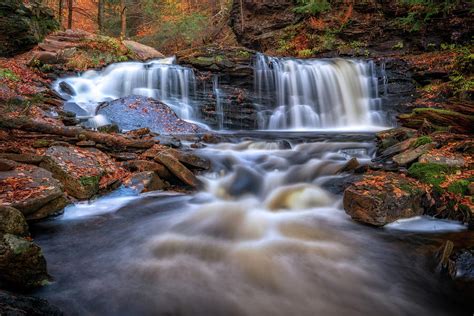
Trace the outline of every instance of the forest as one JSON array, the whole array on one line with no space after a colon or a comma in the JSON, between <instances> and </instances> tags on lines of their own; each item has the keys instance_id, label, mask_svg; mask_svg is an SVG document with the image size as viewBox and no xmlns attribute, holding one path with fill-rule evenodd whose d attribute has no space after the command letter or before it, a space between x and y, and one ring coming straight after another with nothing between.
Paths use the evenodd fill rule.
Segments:
<instances>
[{"instance_id":1,"label":"forest","mask_svg":"<svg viewBox=\"0 0 474 316\"><path fill-rule=\"evenodd\" d=\"M474 91L473 2L463 0L0 0L0 315L269 315L472 315L474 311Z\"/></svg>"}]
</instances>

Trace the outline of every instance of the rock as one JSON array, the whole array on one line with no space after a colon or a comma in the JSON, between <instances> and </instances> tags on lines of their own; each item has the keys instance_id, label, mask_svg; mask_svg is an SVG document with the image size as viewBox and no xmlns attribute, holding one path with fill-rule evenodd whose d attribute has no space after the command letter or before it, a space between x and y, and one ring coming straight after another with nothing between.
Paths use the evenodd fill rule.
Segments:
<instances>
[{"instance_id":1,"label":"rock","mask_svg":"<svg viewBox=\"0 0 474 316\"><path fill-rule=\"evenodd\" d=\"M81 148L57 146L53 146L46 151L44 160L41 164L42 167L52 172L55 178L61 181L64 186L66 191L71 195L79 199L88 199L95 195L99 189L99 183L101 178L104 174L104 169L99 163L97 155L101 158L107 161L108 157L99 151L93 152Z\"/></svg>"},{"instance_id":2,"label":"rock","mask_svg":"<svg viewBox=\"0 0 474 316\"><path fill-rule=\"evenodd\" d=\"M31 242L26 239L10 234L3 234L0 238L0 281L10 288L21 289L32 289L46 284L49 280L49 276L46 267L46 261L43 256L40 247Z\"/></svg>"},{"instance_id":3,"label":"rock","mask_svg":"<svg viewBox=\"0 0 474 316\"><path fill-rule=\"evenodd\" d=\"M33 148L44 148L49 147L52 143L52 141L51 140L43 139L37 139L32 145Z\"/></svg>"},{"instance_id":4,"label":"rock","mask_svg":"<svg viewBox=\"0 0 474 316\"><path fill-rule=\"evenodd\" d=\"M141 193L142 192L147 192L152 191L161 190L165 189L168 185L163 181L160 178L155 172L151 171L143 171L145 172L140 172L133 174L126 182L125 180L125 185L134 189Z\"/></svg>"},{"instance_id":5,"label":"rock","mask_svg":"<svg viewBox=\"0 0 474 316\"><path fill-rule=\"evenodd\" d=\"M85 140L84 141L80 141L76 143L76 146L83 147L93 147L97 144L93 141L89 140L90 141Z\"/></svg>"},{"instance_id":6,"label":"rock","mask_svg":"<svg viewBox=\"0 0 474 316\"><path fill-rule=\"evenodd\" d=\"M461 168L465 166L467 164L466 163L462 155L454 155L450 157L443 156L441 153L425 153L420 157L418 161L421 163L433 163L445 165L451 167L457 167Z\"/></svg>"},{"instance_id":7,"label":"rock","mask_svg":"<svg viewBox=\"0 0 474 316\"><path fill-rule=\"evenodd\" d=\"M47 170L30 165L20 165L13 170L0 172L0 200L2 205L14 207L23 213L27 219L33 218L38 219L53 215L61 211L63 207L55 207L49 203L59 198L64 198L64 196L61 183L53 177L51 173ZM41 210L41 215L35 214Z\"/></svg>"},{"instance_id":8,"label":"rock","mask_svg":"<svg viewBox=\"0 0 474 316\"><path fill-rule=\"evenodd\" d=\"M22 1L14 0L3 0L0 4L0 35L0 56L5 57L10 57L28 51L48 34L59 27L58 23L54 20L54 13L48 8L38 2L32 2L30 7L25 6Z\"/></svg>"},{"instance_id":9,"label":"rock","mask_svg":"<svg viewBox=\"0 0 474 316\"><path fill-rule=\"evenodd\" d=\"M122 152L118 153L112 153L109 155L119 161L125 161L136 160L138 157L138 155L134 153Z\"/></svg>"},{"instance_id":10,"label":"rock","mask_svg":"<svg viewBox=\"0 0 474 316\"><path fill-rule=\"evenodd\" d=\"M263 182L262 177L259 173L252 169L245 166L240 166L240 165L236 167L235 171L229 181L226 189L228 194L235 197L238 197L249 193L257 195L261 192L263 186Z\"/></svg>"},{"instance_id":11,"label":"rock","mask_svg":"<svg viewBox=\"0 0 474 316\"><path fill-rule=\"evenodd\" d=\"M29 63L31 64L35 62L39 62L41 65L48 64L56 64L60 62L61 62L60 57L55 53L47 51L38 51L34 53L32 61Z\"/></svg>"},{"instance_id":12,"label":"rock","mask_svg":"<svg viewBox=\"0 0 474 316\"><path fill-rule=\"evenodd\" d=\"M6 171L14 169L18 164L14 161L6 159L0 158L0 171Z\"/></svg>"},{"instance_id":13,"label":"rock","mask_svg":"<svg viewBox=\"0 0 474 316\"><path fill-rule=\"evenodd\" d=\"M392 159L394 162L401 166L405 166L417 160L418 158L419 157L435 147L435 144L431 143L428 143L420 146L416 148L408 150L399 154L395 155Z\"/></svg>"},{"instance_id":14,"label":"rock","mask_svg":"<svg viewBox=\"0 0 474 316\"><path fill-rule=\"evenodd\" d=\"M65 207L69 204L70 204L69 200L63 195L49 202L36 211L32 214L28 216L28 220L34 221L35 220L39 220L50 216L54 216L59 215L63 213Z\"/></svg>"},{"instance_id":15,"label":"rock","mask_svg":"<svg viewBox=\"0 0 474 316\"><path fill-rule=\"evenodd\" d=\"M462 249L457 251L450 256L450 260L448 268L449 274L454 281L465 283L470 283L474 289L474 248L468 248L466 249Z\"/></svg>"},{"instance_id":16,"label":"rock","mask_svg":"<svg viewBox=\"0 0 474 316\"><path fill-rule=\"evenodd\" d=\"M404 127L400 127L386 130L376 133L378 151L382 152L386 149L394 145L412 137L416 135L416 130Z\"/></svg>"},{"instance_id":17,"label":"rock","mask_svg":"<svg viewBox=\"0 0 474 316\"><path fill-rule=\"evenodd\" d=\"M409 114L403 114L399 116L400 123L404 126L412 128L419 128L424 124L425 120L431 124L436 126L449 127L451 132L463 134L470 134L474 132L474 116L460 113L448 110L431 108L418 108Z\"/></svg>"},{"instance_id":18,"label":"rock","mask_svg":"<svg viewBox=\"0 0 474 316\"><path fill-rule=\"evenodd\" d=\"M62 316L63 314L58 308L54 306L49 304L46 300L34 297L29 296L25 296L4 291L0 291L0 314L7 316L21 316L25 315L40 316Z\"/></svg>"},{"instance_id":19,"label":"rock","mask_svg":"<svg viewBox=\"0 0 474 316\"><path fill-rule=\"evenodd\" d=\"M131 50L133 54L137 56L140 60L145 61L151 59L162 58L166 57L161 53L159 52L155 49L151 47L134 41L128 40L124 40L123 43L127 48Z\"/></svg>"},{"instance_id":20,"label":"rock","mask_svg":"<svg viewBox=\"0 0 474 316\"><path fill-rule=\"evenodd\" d=\"M178 159L166 153L159 153L154 159L159 162L165 166L168 170L184 183L192 187L196 187L200 184L198 180L191 171L178 161Z\"/></svg>"},{"instance_id":21,"label":"rock","mask_svg":"<svg viewBox=\"0 0 474 316\"><path fill-rule=\"evenodd\" d=\"M99 132L108 133L120 133L120 129L118 125L116 124L109 124L98 127L97 129Z\"/></svg>"},{"instance_id":22,"label":"rock","mask_svg":"<svg viewBox=\"0 0 474 316\"><path fill-rule=\"evenodd\" d=\"M125 133L127 135L133 137L139 137L151 134L151 132L149 128L145 127L143 128L141 128L129 131Z\"/></svg>"},{"instance_id":23,"label":"rock","mask_svg":"<svg viewBox=\"0 0 474 316\"><path fill-rule=\"evenodd\" d=\"M44 157L36 155L30 154L24 154L4 153L0 153L0 158L6 159L21 163L37 165L40 164L43 158Z\"/></svg>"},{"instance_id":24,"label":"rock","mask_svg":"<svg viewBox=\"0 0 474 316\"><path fill-rule=\"evenodd\" d=\"M85 117L86 117L90 115L86 110L77 104L73 102L69 102L69 101L64 103L63 108L66 111L74 113L78 116Z\"/></svg>"},{"instance_id":25,"label":"rock","mask_svg":"<svg viewBox=\"0 0 474 316\"><path fill-rule=\"evenodd\" d=\"M355 220L367 224L377 226L381 226L403 218L407 218L423 214L423 209L421 206L424 191L419 188L419 184L414 180L395 173L387 172L375 172L370 174L366 174L361 180L348 187L344 192L343 202L345 211Z\"/></svg>"},{"instance_id":26,"label":"rock","mask_svg":"<svg viewBox=\"0 0 474 316\"><path fill-rule=\"evenodd\" d=\"M133 161L128 161L123 164L124 167L129 170L133 172L137 171L141 172L146 171L152 171L158 174L159 177L165 179L169 179L171 178L171 174L169 171L163 164L145 160L131 160Z\"/></svg>"},{"instance_id":27,"label":"rock","mask_svg":"<svg viewBox=\"0 0 474 316\"><path fill-rule=\"evenodd\" d=\"M341 167L341 169L336 173L340 173L353 171L359 167L360 165L360 164L357 159L357 158L354 157L347 161L345 165Z\"/></svg>"},{"instance_id":28,"label":"rock","mask_svg":"<svg viewBox=\"0 0 474 316\"><path fill-rule=\"evenodd\" d=\"M14 208L7 206L0 206L0 234L4 234L6 233L21 236L29 236L28 226L24 216L20 211Z\"/></svg>"},{"instance_id":29,"label":"rock","mask_svg":"<svg viewBox=\"0 0 474 316\"><path fill-rule=\"evenodd\" d=\"M112 121L117 123L121 130L132 130L140 128L147 127L151 130L158 133L173 134L200 133L204 131L201 127L180 119L167 105L157 100L140 96L131 96L104 103L100 105L97 114L102 114Z\"/></svg>"},{"instance_id":30,"label":"rock","mask_svg":"<svg viewBox=\"0 0 474 316\"><path fill-rule=\"evenodd\" d=\"M174 137L167 135L161 135L161 136L154 138L158 140L161 145L167 146L175 148L180 148L182 145L181 141L178 139Z\"/></svg>"},{"instance_id":31,"label":"rock","mask_svg":"<svg viewBox=\"0 0 474 316\"><path fill-rule=\"evenodd\" d=\"M206 159L200 157L191 153L173 149L167 149L166 152L176 158L182 163L189 167L193 168L204 169L206 170L210 168L210 161Z\"/></svg>"},{"instance_id":32,"label":"rock","mask_svg":"<svg viewBox=\"0 0 474 316\"><path fill-rule=\"evenodd\" d=\"M374 159L374 161L383 161L399 153L409 149L416 140L417 139L411 138L395 144L382 151L382 152L379 156Z\"/></svg>"}]
</instances>

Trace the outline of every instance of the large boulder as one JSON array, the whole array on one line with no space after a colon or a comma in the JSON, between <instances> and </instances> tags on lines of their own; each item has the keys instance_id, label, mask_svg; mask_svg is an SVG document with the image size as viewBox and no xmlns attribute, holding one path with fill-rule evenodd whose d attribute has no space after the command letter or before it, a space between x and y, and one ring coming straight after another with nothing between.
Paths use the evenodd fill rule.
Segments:
<instances>
[{"instance_id":1,"label":"large boulder","mask_svg":"<svg viewBox=\"0 0 474 316\"><path fill-rule=\"evenodd\" d=\"M0 206L0 234L8 233L15 235L25 236L29 235L27 223L24 216L21 212L14 208L7 206Z\"/></svg>"},{"instance_id":2,"label":"large boulder","mask_svg":"<svg viewBox=\"0 0 474 316\"><path fill-rule=\"evenodd\" d=\"M101 104L96 114L102 114L115 123L123 130L131 130L146 127L155 132L169 134L184 134L205 132L202 128L195 124L190 123L180 119L172 109L163 103L157 100L140 96L130 96Z\"/></svg>"},{"instance_id":3,"label":"large boulder","mask_svg":"<svg viewBox=\"0 0 474 316\"><path fill-rule=\"evenodd\" d=\"M10 206L17 209L23 213L27 219L40 219L61 212L67 204L61 183L52 176L51 172L41 168L31 165L19 164L15 169L7 171L0 172L0 205L5 206Z\"/></svg>"},{"instance_id":4,"label":"large boulder","mask_svg":"<svg viewBox=\"0 0 474 316\"><path fill-rule=\"evenodd\" d=\"M28 315L37 316L60 316L64 314L55 306L49 304L46 300L34 297L15 294L8 292L2 291L0 294L0 315L13 316L24 316Z\"/></svg>"},{"instance_id":5,"label":"large boulder","mask_svg":"<svg viewBox=\"0 0 474 316\"><path fill-rule=\"evenodd\" d=\"M58 23L55 21L53 11L35 1L31 2L31 6L24 6L23 1L13 0L1 0L0 5L0 56L9 57L29 50L40 41L49 33L59 27Z\"/></svg>"},{"instance_id":6,"label":"large boulder","mask_svg":"<svg viewBox=\"0 0 474 316\"><path fill-rule=\"evenodd\" d=\"M375 226L382 226L397 220L421 215L423 214L422 201L424 194L423 187L415 180L396 173L385 172L375 172L366 175L359 181L348 187L344 192L343 203L345 211L356 221Z\"/></svg>"},{"instance_id":7,"label":"large boulder","mask_svg":"<svg viewBox=\"0 0 474 316\"><path fill-rule=\"evenodd\" d=\"M30 289L41 286L47 283L50 277L47 272L46 265L46 261L39 247L30 241L24 238L10 234L3 234L0 238L0 282L6 286L11 288L22 289Z\"/></svg>"},{"instance_id":8,"label":"large boulder","mask_svg":"<svg viewBox=\"0 0 474 316\"><path fill-rule=\"evenodd\" d=\"M87 149L76 147L52 146L46 151L45 156L41 164L42 167L52 172L55 178L61 181L66 191L75 198L82 199L88 199L94 196L98 192L100 188L106 188L112 185L118 181L121 175L121 170L102 152L94 148Z\"/></svg>"},{"instance_id":9,"label":"large boulder","mask_svg":"<svg viewBox=\"0 0 474 316\"><path fill-rule=\"evenodd\" d=\"M155 49L151 47L134 41L128 40L124 40L123 43L128 49L132 51L133 54L141 60L145 61L146 60L160 58L164 58L165 56L161 53Z\"/></svg>"},{"instance_id":10,"label":"large boulder","mask_svg":"<svg viewBox=\"0 0 474 316\"><path fill-rule=\"evenodd\" d=\"M155 160L160 163L167 167L170 171L173 174L184 183L192 187L197 187L200 182L189 169L184 166L177 158L168 153L159 153L155 156Z\"/></svg>"}]
</instances>

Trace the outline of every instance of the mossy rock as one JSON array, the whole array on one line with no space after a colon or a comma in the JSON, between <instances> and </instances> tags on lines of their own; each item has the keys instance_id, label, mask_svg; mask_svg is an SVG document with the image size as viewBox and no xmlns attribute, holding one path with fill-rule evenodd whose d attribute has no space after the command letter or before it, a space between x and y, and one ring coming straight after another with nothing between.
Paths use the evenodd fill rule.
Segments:
<instances>
[{"instance_id":1,"label":"mossy rock","mask_svg":"<svg viewBox=\"0 0 474 316\"><path fill-rule=\"evenodd\" d=\"M423 182L437 187L446 180L446 175L455 172L457 169L449 166L440 164L432 163L421 163L417 162L410 166L408 170L408 174L413 177Z\"/></svg>"},{"instance_id":2,"label":"mossy rock","mask_svg":"<svg viewBox=\"0 0 474 316\"><path fill-rule=\"evenodd\" d=\"M449 110L430 108L419 108L414 110L409 114L403 114L399 116L399 120L403 126L416 129L421 128L426 121L436 126L448 127L451 131L464 134L469 134L474 132L474 116L464 114Z\"/></svg>"}]
</instances>

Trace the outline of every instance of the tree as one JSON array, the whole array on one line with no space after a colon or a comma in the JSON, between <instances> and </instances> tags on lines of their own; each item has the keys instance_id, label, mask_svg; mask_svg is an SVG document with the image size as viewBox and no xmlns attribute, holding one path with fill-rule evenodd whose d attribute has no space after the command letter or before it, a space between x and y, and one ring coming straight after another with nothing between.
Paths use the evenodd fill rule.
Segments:
<instances>
[{"instance_id":1,"label":"tree","mask_svg":"<svg viewBox=\"0 0 474 316\"><path fill-rule=\"evenodd\" d=\"M98 25L98 29L99 33L103 33L103 23L104 5L104 0L98 0L98 15L97 19Z\"/></svg>"},{"instance_id":2,"label":"tree","mask_svg":"<svg viewBox=\"0 0 474 316\"><path fill-rule=\"evenodd\" d=\"M73 0L68 0L68 24L67 28L70 29L72 29L72 25L73 11Z\"/></svg>"},{"instance_id":3,"label":"tree","mask_svg":"<svg viewBox=\"0 0 474 316\"><path fill-rule=\"evenodd\" d=\"M63 0L58 0L58 20L61 30L63 26L62 23L63 6Z\"/></svg>"},{"instance_id":4,"label":"tree","mask_svg":"<svg viewBox=\"0 0 474 316\"><path fill-rule=\"evenodd\" d=\"M120 10L121 18L121 35L120 33L121 38L125 38L126 34L127 23L126 16L126 9L127 9L125 0L121 0Z\"/></svg>"}]
</instances>

